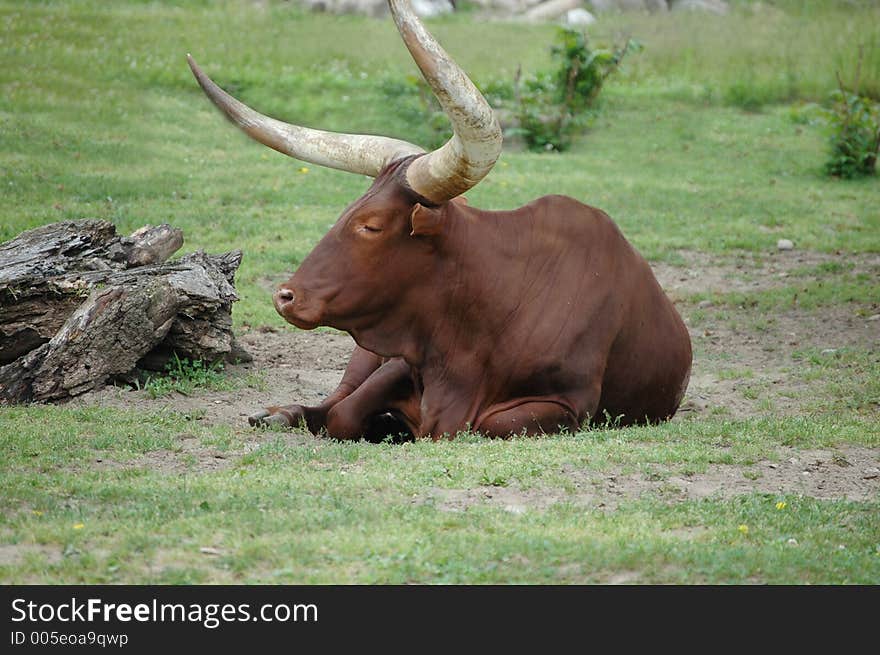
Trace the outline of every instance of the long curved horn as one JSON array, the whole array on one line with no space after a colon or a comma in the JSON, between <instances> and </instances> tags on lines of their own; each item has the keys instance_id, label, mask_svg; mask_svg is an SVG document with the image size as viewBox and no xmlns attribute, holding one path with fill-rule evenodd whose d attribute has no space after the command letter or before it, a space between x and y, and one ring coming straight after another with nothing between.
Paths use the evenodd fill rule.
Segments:
<instances>
[{"instance_id":1,"label":"long curved horn","mask_svg":"<svg viewBox=\"0 0 880 655\"><path fill-rule=\"evenodd\" d=\"M407 170L407 181L414 191L432 202L439 204L457 196L474 186L489 173L501 153L502 143L502 131L492 108L463 71L449 56L426 29L413 10L409 0L388 0L392 15L405 44L451 122L454 130L454 136L440 148L414 160Z\"/></svg>"},{"instance_id":2,"label":"long curved horn","mask_svg":"<svg viewBox=\"0 0 880 655\"><path fill-rule=\"evenodd\" d=\"M297 126L265 116L230 96L211 80L188 53L187 59L191 69L201 87L214 104L235 124L254 139L282 153L303 161L350 172L376 177L383 168L392 161L409 155L423 153L424 149L405 141L381 136L335 133Z\"/></svg>"}]
</instances>

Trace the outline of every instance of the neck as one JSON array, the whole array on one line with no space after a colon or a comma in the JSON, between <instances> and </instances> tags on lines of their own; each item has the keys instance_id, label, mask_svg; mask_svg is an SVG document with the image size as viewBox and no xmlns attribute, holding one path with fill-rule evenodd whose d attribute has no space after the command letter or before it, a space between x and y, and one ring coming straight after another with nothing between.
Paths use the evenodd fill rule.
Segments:
<instances>
[{"instance_id":1,"label":"neck","mask_svg":"<svg viewBox=\"0 0 880 655\"><path fill-rule=\"evenodd\" d=\"M386 357L402 357L411 365L422 370L439 369L450 375L459 365L478 365L491 356L492 347L517 309L519 294L501 287L522 282L528 262L517 259L519 247L515 234L503 243L501 229L507 217L500 212L485 212L451 202L446 205L443 233L437 237L435 252L431 254L431 263L420 281L407 290L393 310L369 318L367 322L347 330L362 347Z\"/></svg>"}]
</instances>

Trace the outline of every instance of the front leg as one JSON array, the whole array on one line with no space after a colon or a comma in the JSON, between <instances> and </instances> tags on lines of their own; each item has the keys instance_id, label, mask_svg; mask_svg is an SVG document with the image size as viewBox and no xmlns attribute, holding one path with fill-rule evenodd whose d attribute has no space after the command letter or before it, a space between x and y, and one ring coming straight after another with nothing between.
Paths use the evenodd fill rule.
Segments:
<instances>
[{"instance_id":1,"label":"front leg","mask_svg":"<svg viewBox=\"0 0 880 655\"><path fill-rule=\"evenodd\" d=\"M384 362L382 357L356 345L339 385L326 399L316 406L304 406L300 404L294 404L283 406L271 406L249 417L248 422L252 426L296 427L304 423L311 433L317 434L326 428L328 414L335 405L346 398L362 385Z\"/></svg>"},{"instance_id":2,"label":"front leg","mask_svg":"<svg viewBox=\"0 0 880 655\"><path fill-rule=\"evenodd\" d=\"M402 432L414 433L420 421L420 410L421 394L411 368L402 358L394 358L385 362L376 370L353 392L344 399L334 405L327 414L326 431L328 437L341 440L366 439L372 441L380 440L387 435Z\"/></svg>"}]
</instances>

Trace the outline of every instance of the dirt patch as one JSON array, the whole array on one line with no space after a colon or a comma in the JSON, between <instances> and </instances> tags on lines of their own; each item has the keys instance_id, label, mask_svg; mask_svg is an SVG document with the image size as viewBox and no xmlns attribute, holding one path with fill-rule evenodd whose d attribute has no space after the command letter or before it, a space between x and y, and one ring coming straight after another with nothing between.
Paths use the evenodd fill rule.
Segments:
<instances>
[{"instance_id":1,"label":"dirt patch","mask_svg":"<svg viewBox=\"0 0 880 655\"><path fill-rule=\"evenodd\" d=\"M876 499L880 493L880 450L858 447L845 447L834 451L822 450L807 451L791 449L781 451L779 461L763 460L751 466L711 464L704 473L683 475L654 470L649 474L604 474L597 477L594 473L570 470L569 475L578 487L589 485L604 499L632 499L648 494L678 500L694 500L710 497L727 498L752 492L783 495L800 495L820 499L844 499L858 501Z\"/></svg>"},{"instance_id":2,"label":"dirt patch","mask_svg":"<svg viewBox=\"0 0 880 655\"><path fill-rule=\"evenodd\" d=\"M560 490L534 489L524 490L513 486L509 487L480 486L475 488L463 489L432 487L424 495L413 499L414 504L430 504L439 510L452 512L463 511L475 506L484 505L500 508L513 514L522 514L531 509L544 510L556 503L563 502L566 498L565 492Z\"/></svg>"},{"instance_id":3,"label":"dirt patch","mask_svg":"<svg viewBox=\"0 0 880 655\"><path fill-rule=\"evenodd\" d=\"M60 562L62 558L61 548L46 545L30 544L23 543L21 544L0 544L0 566L16 566L21 565L27 558L36 558L48 565Z\"/></svg>"},{"instance_id":4,"label":"dirt patch","mask_svg":"<svg viewBox=\"0 0 880 655\"><path fill-rule=\"evenodd\" d=\"M189 415L207 424L245 427L247 417L264 406L297 402L316 404L338 385L355 344L348 335L330 331L310 332L281 328L246 330L237 335L242 344L253 357L253 362L226 367L226 373L235 388L227 391L198 390L191 395L175 394L154 399L144 390L111 386L79 397L73 403L84 405L96 404L148 411L173 411Z\"/></svg>"},{"instance_id":5,"label":"dirt patch","mask_svg":"<svg viewBox=\"0 0 880 655\"><path fill-rule=\"evenodd\" d=\"M810 374L810 364L800 355L806 351L830 355L850 349L863 351L876 358L880 341L880 322L857 315L854 308L844 305L820 308L812 311L794 310L776 312L771 316L758 315L754 310L733 311L722 314L710 310L697 326L690 320L694 308L686 305L679 307L688 325L694 349L694 363L690 383L678 417L719 413L743 419L769 413L776 415L793 415L812 408L823 401L825 379ZM838 374L846 375L846 362L841 362ZM880 411L880 405L875 405L874 410Z\"/></svg>"},{"instance_id":6,"label":"dirt patch","mask_svg":"<svg viewBox=\"0 0 880 655\"><path fill-rule=\"evenodd\" d=\"M719 293L760 291L819 280L827 274L818 269L823 266L835 268L853 275L862 273L880 275L880 255L873 253L861 254L831 253L792 250L767 253L742 253L735 256L725 255L714 255L690 251L682 251L677 254L685 261L684 265L673 265L661 262L651 263L655 274L666 292L675 300L680 300L699 293Z\"/></svg>"},{"instance_id":7,"label":"dirt patch","mask_svg":"<svg viewBox=\"0 0 880 655\"><path fill-rule=\"evenodd\" d=\"M101 457L89 464L90 468L100 470L119 470L148 469L152 471L170 474L183 474L193 472L209 472L227 467L239 456L251 449L255 445L251 442L242 443L242 448L235 452L227 452L202 446L198 438L185 434L179 437L179 448L174 450L157 450L144 453L134 458L122 461Z\"/></svg>"},{"instance_id":8,"label":"dirt patch","mask_svg":"<svg viewBox=\"0 0 880 655\"><path fill-rule=\"evenodd\" d=\"M592 509L614 509L623 502L641 498L654 497L673 502L706 498L727 498L750 493L764 493L782 496L803 496L819 499L876 500L880 495L880 450L867 448L847 447L832 451L826 450L802 451L784 448L778 461L764 460L750 466L726 465L710 465L704 473L684 475L656 468L650 473L625 474L618 472L586 470L567 467L563 471L573 484L574 492L558 488L478 487L469 489L431 488L425 494L413 499L415 504L429 504L442 511L458 512L481 506L499 508L514 514L522 514L531 510L543 511L558 503L568 503Z\"/></svg>"}]
</instances>

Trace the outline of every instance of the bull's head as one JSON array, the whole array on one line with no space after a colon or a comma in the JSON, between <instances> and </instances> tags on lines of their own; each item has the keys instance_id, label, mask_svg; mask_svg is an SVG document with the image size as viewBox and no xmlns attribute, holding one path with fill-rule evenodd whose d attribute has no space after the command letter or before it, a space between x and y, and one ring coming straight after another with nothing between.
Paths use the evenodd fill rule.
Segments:
<instances>
[{"instance_id":1,"label":"bull's head","mask_svg":"<svg viewBox=\"0 0 880 655\"><path fill-rule=\"evenodd\" d=\"M439 223L450 201L478 183L491 169L501 152L502 132L493 111L478 90L420 22L408 0L388 0L392 15L407 48L452 123L454 134L441 148L428 153L414 144L387 137L326 132L285 123L260 114L224 92L188 57L193 73L206 94L231 121L256 140L295 159L377 178L369 191L348 208L287 283L275 291L275 307L286 320L304 329L324 324L355 332L381 316L404 294L409 292L406 282L428 271Z\"/></svg>"}]
</instances>

